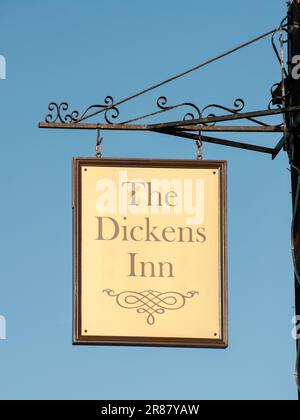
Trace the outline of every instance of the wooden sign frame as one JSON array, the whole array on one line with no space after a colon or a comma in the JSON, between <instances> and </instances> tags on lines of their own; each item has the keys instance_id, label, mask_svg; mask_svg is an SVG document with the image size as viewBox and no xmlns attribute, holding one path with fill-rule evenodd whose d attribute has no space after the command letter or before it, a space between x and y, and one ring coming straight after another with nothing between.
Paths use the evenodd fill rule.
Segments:
<instances>
[{"instance_id":1,"label":"wooden sign frame","mask_svg":"<svg viewBox=\"0 0 300 420\"><path fill-rule=\"evenodd\" d=\"M73 163L73 199L74 221L74 323L73 344L100 345L133 345L191 347L218 348L226 348L228 344L228 297L227 274L227 165L225 161L203 161L181 160L135 159L124 159L74 158ZM83 172L95 167L108 168L156 168L163 168L185 169L187 173L191 169L209 169L219 178L219 195L218 199L219 213L219 320L220 328L216 338L208 337L188 337L138 336L124 335L89 335L82 323L82 312L83 308L82 293L83 282L82 273L82 207L84 200L82 188L82 180ZM115 296L112 290L106 290L108 296ZM195 295L181 295L184 300ZM198 324L199 319L193 321Z\"/></svg>"}]
</instances>

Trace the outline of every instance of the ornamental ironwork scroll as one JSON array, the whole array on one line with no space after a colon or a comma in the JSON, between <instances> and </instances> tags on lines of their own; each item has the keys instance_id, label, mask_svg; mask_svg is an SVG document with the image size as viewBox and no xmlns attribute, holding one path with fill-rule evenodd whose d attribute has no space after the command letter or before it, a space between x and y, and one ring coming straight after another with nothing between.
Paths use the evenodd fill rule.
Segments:
<instances>
[{"instance_id":1,"label":"ornamental ironwork scroll","mask_svg":"<svg viewBox=\"0 0 300 420\"><path fill-rule=\"evenodd\" d=\"M156 321L155 315L163 315L166 311L173 310L178 310L184 307L187 299L190 299L199 294L199 292L191 291L184 295L178 292L161 292L152 290L148 290L139 292L135 291L127 291L116 294L112 289L106 289L102 291L108 295L108 296L116 298L116 303L121 307L127 309L135 309L138 314L144 314L147 316L146 320L148 325L154 325Z\"/></svg>"},{"instance_id":2,"label":"ornamental ironwork scroll","mask_svg":"<svg viewBox=\"0 0 300 420\"><path fill-rule=\"evenodd\" d=\"M112 96L107 96L104 100L104 104L97 104L89 106L85 111L81 113L77 110L70 111L70 105L66 102L57 103L52 101L48 107L48 113L45 118L45 123L59 123L63 124L70 123L78 124L83 120L94 117L100 111L104 116L104 120L108 125L119 124L130 124L172 111L184 108L187 110L181 119L183 121L205 118L207 119L216 117L214 110L224 111L230 115L239 115L245 108L245 101L240 98L235 99L232 107L214 103L207 105L201 109L196 105L190 102L182 102L174 105L170 105L167 96L160 96L156 102L156 109L152 112L121 122L117 121L120 115L120 109L114 105L115 102ZM260 126L271 126L265 122L250 117L245 119ZM215 126L217 122L213 121L202 124L205 126Z\"/></svg>"}]
</instances>

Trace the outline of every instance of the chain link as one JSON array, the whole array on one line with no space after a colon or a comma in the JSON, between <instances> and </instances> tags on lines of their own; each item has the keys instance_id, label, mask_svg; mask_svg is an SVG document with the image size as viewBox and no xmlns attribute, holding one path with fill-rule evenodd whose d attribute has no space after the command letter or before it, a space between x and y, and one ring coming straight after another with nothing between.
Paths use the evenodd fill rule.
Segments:
<instances>
[{"instance_id":1,"label":"chain link","mask_svg":"<svg viewBox=\"0 0 300 420\"><path fill-rule=\"evenodd\" d=\"M101 137L100 128L98 128L97 131L96 149L96 158L102 158L102 149L101 145L102 145L103 138Z\"/></svg>"},{"instance_id":2,"label":"chain link","mask_svg":"<svg viewBox=\"0 0 300 420\"><path fill-rule=\"evenodd\" d=\"M202 139L201 132L199 132L199 140L196 141L197 153L197 160L203 160L203 144Z\"/></svg>"}]
</instances>

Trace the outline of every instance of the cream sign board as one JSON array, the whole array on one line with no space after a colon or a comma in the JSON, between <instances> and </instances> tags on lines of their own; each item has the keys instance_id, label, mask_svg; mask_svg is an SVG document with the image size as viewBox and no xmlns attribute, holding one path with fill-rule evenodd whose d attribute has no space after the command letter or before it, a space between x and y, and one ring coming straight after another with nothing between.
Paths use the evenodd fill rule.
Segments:
<instances>
[{"instance_id":1,"label":"cream sign board","mask_svg":"<svg viewBox=\"0 0 300 420\"><path fill-rule=\"evenodd\" d=\"M73 164L74 252L74 344L115 344L227 348L227 281L226 208L226 161L202 161L76 158Z\"/></svg>"}]
</instances>

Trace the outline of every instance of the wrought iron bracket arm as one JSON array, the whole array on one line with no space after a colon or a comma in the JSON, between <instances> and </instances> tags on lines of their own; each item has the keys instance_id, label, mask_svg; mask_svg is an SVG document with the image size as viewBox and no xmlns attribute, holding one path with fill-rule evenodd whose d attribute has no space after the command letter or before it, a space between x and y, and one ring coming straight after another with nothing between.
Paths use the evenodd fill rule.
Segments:
<instances>
[{"instance_id":1,"label":"wrought iron bracket arm","mask_svg":"<svg viewBox=\"0 0 300 420\"><path fill-rule=\"evenodd\" d=\"M111 117L116 119L119 115L119 111L113 104L113 98L107 97L104 105L94 105L86 110L82 115L87 115L91 110L101 108L105 116L105 123L91 123L81 122L82 118L76 110L67 114L68 108L67 102L59 105L52 103L49 106L49 110L54 112L54 114L48 114L44 122L39 123L40 128L103 130L120 131L142 131L155 132L184 138L194 140L198 140L201 133L201 140L205 142L271 154L274 159L285 144L281 139L275 148L271 148L237 141L232 141L213 137L203 136L203 132L227 133L225 132L282 133L286 133L287 129L283 124L275 125L270 125L256 118L269 117L282 114L288 115L300 111L300 106L289 107L285 108L281 107L251 112L242 112L245 105L244 101L240 99L235 100L233 108L229 108L221 105L213 104L207 106L201 110L196 105L187 102L171 106L167 105L167 98L161 97L157 100L158 111L120 123L112 123L108 118L108 111L112 112ZM183 119L174 121L154 124L137 124L137 122L152 116L174 110L183 107L190 107L190 112L186 113ZM235 122L241 120L251 121L252 125L216 125L216 123ZM228 112L228 114L217 116L211 113L205 116L212 108Z\"/></svg>"},{"instance_id":2,"label":"wrought iron bracket arm","mask_svg":"<svg viewBox=\"0 0 300 420\"><path fill-rule=\"evenodd\" d=\"M162 106L162 98L166 104L166 98L161 97L159 105L162 109L157 113L166 112L179 107L188 106L193 107L194 111L196 110L200 118L195 118L194 114L190 112L185 115L183 120L153 124L134 124L132 123L158 113L149 114L126 122L114 124L106 119L106 123L79 123L80 119L77 119L78 112L74 111L64 116L61 115L61 109L66 109L67 103L56 105L56 111L60 115L52 118L49 113L46 117L45 121L39 124L39 128L64 128L89 129L116 130L146 130L169 129L184 129L190 131L209 131L226 132L230 131L235 132L280 132L284 131L282 124L277 126L267 124L263 122L255 119L259 117L269 117L282 114L287 114L300 111L300 106L272 109L243 113L239 112L244 108L244 103L236 110L213 104L206 107L201 111L194 105L190 103L184 103L170 107ZM232 111L233 113L218 116L211 114L203 118L203 112L212 107ZM227 126L216 126L216 123L232 121L238 121L241 120L249 120L257 125ZM51 103L48 108L53 110L53 103ZM243 100L235 100L236 107L238 102ZM116 115L119 115L116 109Z\"/></svg>"},{"instance_id":3,"label":"wrought iron bracket arm","mask_svg":"<svg viewBox=\"0 0 300 420\"><path fill-rule=\"evenodd\" d=\"M155 131L162 128L160 124L153 125L121 124L103 124L79 123L81 124L73 123L47 123L41 122L39 124L39 128L58 129L81 129L94 130L99 129L103 130L120 131ZM284 128L280 126L214 126L191 125L187 126L171 126L166 129L171 129L200 132L256 132L260 133L277 132L284 132Z\"/></svg>"}]
</instances>

